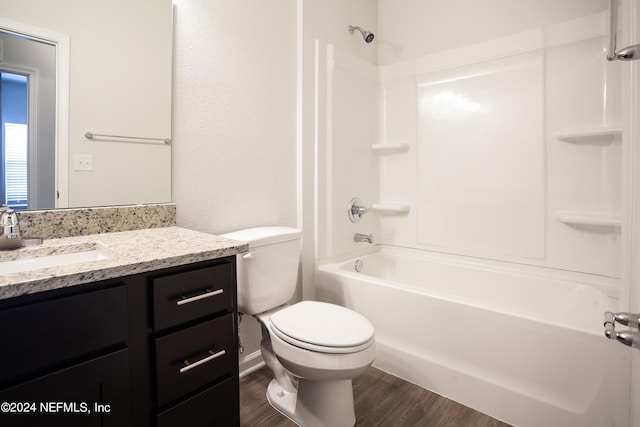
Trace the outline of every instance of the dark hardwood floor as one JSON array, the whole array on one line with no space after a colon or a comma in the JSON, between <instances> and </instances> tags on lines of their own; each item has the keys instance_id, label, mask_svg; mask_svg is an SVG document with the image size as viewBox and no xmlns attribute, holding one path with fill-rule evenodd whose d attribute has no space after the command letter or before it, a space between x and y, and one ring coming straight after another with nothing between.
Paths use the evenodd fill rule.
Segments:
<instances>
[{"instance_id":1,"label":"dark hardwood floor","mask_svg":"<svg viewBox=\"0 0 640 427\"><path fill-rule=\"evenodd\" d=\"M356 420L356 426L361 427L377 426L396 427L509 427L509 425L469 408L374 368L370 368L367 373L353 381ZM266 387L272 377L268 369L264 367L240 380L241 427L295 427L296 425L271 407L266 400Z\"/></svg>"}]
</instances>

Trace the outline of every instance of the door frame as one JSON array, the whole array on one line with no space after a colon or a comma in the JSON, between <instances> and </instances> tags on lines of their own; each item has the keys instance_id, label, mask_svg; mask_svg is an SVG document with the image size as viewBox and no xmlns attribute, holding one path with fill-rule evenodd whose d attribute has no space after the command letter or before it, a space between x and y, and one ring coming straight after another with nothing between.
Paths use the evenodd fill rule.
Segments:
<instances>
[{"instance_id":1,"label":"door frame","mask_svg":"<svg viewBox=\"0 0 640 427\"><path fill-rule=\"evenodd\" d=\"M623 101L623 184L624 204L623 208L622 249L622 282L620 311L640 312L640 61L631 61L622 64L623 94L628 94ZM622 27L618 35L618 48L640 43L640 8L635 0L620 1L620 12L619 21ZM640 401L640 351L629 349L631 353L630 380L630 426L640 427L640 406L633 403ZM615 398L616 392L611 397ZM619 390L620 394L625 390Z\"/></svg>"},{"instance_id":2,"label":"door frame","mask_svg":"<svg viewBox=\"0 0 640 427\"><path fill-rule=\"evenodd\" d=\"M56 32L0 17L0 29L6 32L15 34L54 45L56 52L56 79L55 124L55 187L57 193L55 199L55 208L61 208L68 207L68 187L69 183L68 172L69 111L69 36L65 34Z\"/></svg>"}]
</instances>

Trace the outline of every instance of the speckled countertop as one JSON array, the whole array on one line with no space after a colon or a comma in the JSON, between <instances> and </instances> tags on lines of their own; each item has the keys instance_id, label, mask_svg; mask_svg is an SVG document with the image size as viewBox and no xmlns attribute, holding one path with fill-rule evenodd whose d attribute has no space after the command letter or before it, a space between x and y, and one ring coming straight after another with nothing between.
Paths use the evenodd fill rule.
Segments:
<instances>
[{"instance_id":1,"label":"speckled countertop","mask_svg":"<svg viewBox=\"0 0 640 427\"><path fill-rule=\"evenodd\" d=\"M247 244L204 233L177 227L158 228L70 237L45 240L42 244L16 250L0 251L0 300L49 290L56 289L181 265L233 255L248 250ZM3 272L2 261L7 261L38 256L91 250L97 249L108 255L107 259L12 273Z\"/></svg>"}]
</instances>

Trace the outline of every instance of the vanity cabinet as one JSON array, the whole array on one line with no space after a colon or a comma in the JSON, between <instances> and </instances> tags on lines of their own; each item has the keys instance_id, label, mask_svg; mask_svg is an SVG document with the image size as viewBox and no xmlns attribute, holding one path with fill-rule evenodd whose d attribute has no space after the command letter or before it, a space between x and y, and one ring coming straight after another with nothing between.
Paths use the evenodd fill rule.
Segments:
<instances>
[{"instance_id":1,"label":"vanity cabinet","mask_svg":"<svg viewBox=\"0 0 640 427\"><path fill-rule=\"evenodd\" d=\"M7 401L11 406L0 411L0 425L23 426L192 426L239 426L239 403L235 256L223 258L61 289L43 292L0 301L0 404Z\"/></svg>"}]
</instances>

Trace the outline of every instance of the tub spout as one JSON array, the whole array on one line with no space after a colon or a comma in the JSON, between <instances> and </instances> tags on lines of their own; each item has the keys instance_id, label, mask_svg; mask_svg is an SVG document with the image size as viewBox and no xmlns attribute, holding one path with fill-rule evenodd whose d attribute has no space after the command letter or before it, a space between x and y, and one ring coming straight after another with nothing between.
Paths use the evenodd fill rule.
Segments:
<instances>
[{"instance_id":1,"label":"tub spout","mask_svg":"<svg viewBox=\"0 0 640 427\"><path fill-rule=\"evenodd\" d=\"M357 233L354 236L354 241L357 242L367 242L371 244L375 243L374 242L374 239L372 234L366 235L367 234Z\"/></svg>"}]
</instances>

